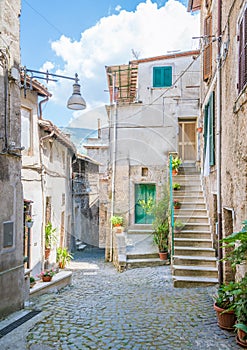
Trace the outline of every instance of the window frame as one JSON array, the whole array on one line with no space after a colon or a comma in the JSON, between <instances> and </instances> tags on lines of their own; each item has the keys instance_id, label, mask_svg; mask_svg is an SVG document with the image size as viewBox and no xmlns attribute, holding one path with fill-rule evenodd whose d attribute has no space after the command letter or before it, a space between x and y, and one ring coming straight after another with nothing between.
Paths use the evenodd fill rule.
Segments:
<instances>
[{"instance_id":1,"label":"window frame","mask_svg":"<svg viewBox=\"0 0 247 350\"><path fill-rule=\"evenodd\" d=\"M23 151L23 155L28 155L28 156L32 155L33 151L33 131L32 133L33 127L33 122L32 124L33 116L33 110L30 108L23 105L21 105L21 146L25 146L25 148ZM23 143L23 125L24 118L29 121L28 130L27 131L29 138L28 149L26 146L24 141ZM24 111L28 113L29 114L29 118L26 117L28 116L24 116L23 113Z\"/></svg>"}]
</instances>

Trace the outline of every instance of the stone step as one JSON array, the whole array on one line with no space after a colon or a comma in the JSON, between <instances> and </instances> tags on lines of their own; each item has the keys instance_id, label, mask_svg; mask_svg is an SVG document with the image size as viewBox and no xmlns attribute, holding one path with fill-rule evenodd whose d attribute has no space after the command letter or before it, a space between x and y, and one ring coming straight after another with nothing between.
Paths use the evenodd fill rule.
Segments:
<instances>
[{"instance_id":1,"label":"stone step","mask_svg":"<svg viewBox=\"0 0 247 350\"><path fill-rule=\"evenodd\" d=\"M191 231L200 232L205 231L210 232L210 225L207 223L194 223L190 222L188 223L184 223L185 225L182 231Z\"/></svg>"},{"instance_id":2,"label":"stone step","mask_svg":"<svg viewBox=\"0 0 247 350\"><path fill-rule=\"evenodd\" d=\"M150 259L159 257L158 253L131 253L133 254L127 253L126 257L128 258L126 259L132 260L139 259L141 260L146 259Z\"/></svg>"},{"instance_id":3,"label":"stone step","mask_svg":"<svg viewBox=\"0 0 247 350\"><path fill-rule=\"evenodd\" d=\"M173 281L173 283L174 287L179 288L187 288L202 287L211 286L219 283L217 278L197 277L178 276L174 276Z\"/></svg>"},{"instance_id":4,"label":"stone step","mask_svg":"<svg viewBox=\"0 0 247 350\"><path fill-rule=\"evenodd\" d=\"M179 212L181 213L178 216L177 213L174 217L176 223L176 220L182 221L185 224L195 223L199 223L209 225L209 220L207 216L202 216L196 215L192 213L191 214L190 216L180 215L184 213Z\"/></svg>"},{"instance_id":5,"label":"stone step","mask_svg":"<svg viewBox=\"0 0 247 350\"><path fill-rule=\"evenodd\" d=\"M188 247L182 246L176 246L175 245L174 250L175 255L186 256L192 256L190 257L198 256L198 257L202 256L211 257L215 257L215 251L213 248L201 247L192 247L186 246Z\"/></svg>"},{"instance_id":6,"label":"stone step","mask_svg":"<svg viewBox=\"0 0 247 350\"><path fill-rule=\"evenodd\" d=\"M169 261L167 260L160 260L160 258L158 257L156 258L151 258L145 259L147 258L139 259L127 259L127 267L128 269L135 268L148 267L157 266L161 266L169 264Z\"/></svg>"},{"instance_id":7,"label":"stone step","mask_svg":"<svg viewBox=\"0 0 247 350\"><path fill-rule=\"evenodd\" d=\"M196 266L189 266L177 265L173 265L173 275L176 276L186 276L191 277L200 276L214 278L218 278L218 271L217 267Z\"/></svg>"},{"instance_id":8,"label":"stone step","mask_svg":"<svg viewBox=\"0 0 247 350\"><path fill-rule=\"evenodd\" d=\"M217 260L215 257L201 256L192 256L178 255L174 255L173 258L173 264L175 265L194 266L207 266L216 267Z\"/></svg>"},{"instance_id":9,"label":"stone step","mask_svg":"<svg viewBox=\"0 0 247 350\"><path fill-rule=\"evenodd\" d=\"M212 248L212 243L211 239L204 239L186 238L174 238L174 244L178 247L184 247L188 246L193 247L201 247Z\"/></svg>"},{"instance_id":10,"label":"stone step","mask_svg":"<svg viewBox=\"0 0 247 350\"><path fill-rule=\"evenodd\" d=\"M176 238L193 239L211 239L211 233L209 230L201 231L186 230L182 230L179 232L174 232L174 237Z\"/></svg>"},{"instance_id":11,"label":"stone step","mask_svg":"<svg viewBox=\"0 0 247 350\"><path fill-rule=\"evenodd\" d=\"M152 234L153 230L152 228L148 229L128 229L128 235L131 234L129 235L133 234L131 235L136 234Z\"/></svg>"},{"instance_id":12,"label":"stone step","mask_svg":"<svg viewBox=\"0 0 247 350\"><path fill-rule=\"evenodd\" d=\"M196 202L189 202L183 201L183 205L180 209L180 210L182 214L183 210L189 210L194 211L192 210L202 209L206 210L206 206L205 202L198 203Z\"/></svg>"},{"instance_id":13,"label":"stone step","mask_svg":"<svg viewBox=\"0 0 247 350\"><path fill-rule=\"evenodd\" d=\"M188 207L188 209L180 208L179 214L182 216L207 216L208 218L207 213L208 213L206 209L204 208L193 208L189 209ZM175 217L177 216L176 214Z\"/></svg>"},{"instance_id":14,"label":"stone step","mask_svg":"<svg viewBox=\"0 0 247 350\"><path fill-rule=\"evenodd\" d=\"M182 196L183 195L177 195L177 196L173 198L179 201L180 201L183 206L187 203L192 203L196 204L201 203L205 203L205 200L203 196L186 195Z\"/></svg>"},{"instance_id":15,"label":"stone step","mask_svg":"<svg viewBox=\"0 0 247 350\"><path fill-rule=\"evenodd\" d=\"M51 278L53 279L49 282L45 282L39 281L30 289L30 298L32 297L36 297L47 293L51 293L55 291L57 292L59 290L72 283L72 272L67 270L63 270L61 271L60 271Z\"/></svg>"},{"instance_id":16,"label":"stone step","mask_svg":"<svg viewBox=\"0 0 247 350\"><path fill-rule=\"evenodd\" d=\"M183 190L179 190L177 191L173 191L173 198L180 198L195 197L195 198L202 197L203 199L203 191L201 190L189 190L185 191Z\"/></svg>"}]
</instances>

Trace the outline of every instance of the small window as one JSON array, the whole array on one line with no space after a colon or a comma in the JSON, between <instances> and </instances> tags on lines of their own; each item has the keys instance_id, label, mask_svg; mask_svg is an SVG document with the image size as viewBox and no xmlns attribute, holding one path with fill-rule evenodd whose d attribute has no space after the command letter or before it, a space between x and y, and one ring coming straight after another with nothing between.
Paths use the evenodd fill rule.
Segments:
<instances>
[{"instance_id":1,"label":"small window","mask_svg":"<svg viewBox=\"0 0 247 350\"><path fill-rule=\"evenodd\" d=\"M165 66L161 67L153 67L153 87L157 87L160 88L172 86L172 67L170 66Z\"/></svg>"},{"instance_id":2,"label":"small window","mask_svg":"<svg viewBox=\"0 0 247 350\"><path fill-rule=\"evenodd\" d=\"M3 248L8 248L13 246L13 231L14 225L13 227L13 222L4 222L3 225L3 231L4 235L3 240Z\"/></svg>"},{"instance_id":3,"label":"small window","mask_svg":"<svg viewBox=\"0 0 247 350\"><path fill-rule=\"evenodd\" d=\"M147 177L148 175L148 168L144 167L142 169L142 175L143 177Z\"/></svg>"},{"instance_id":4,"label":"small window","mask_svg":"<svg viewBox=\"0 0 247 350\"><path fill-rule=\"evenodd\" d=\"M239 29L238 27L239 32L238 36L239 46L239 62L238 66L239 66L238 87L238 92L240 92L244 87L247 82L247 7L246 7L243 15L239 23Z\"/></svg>"}]
</instances>

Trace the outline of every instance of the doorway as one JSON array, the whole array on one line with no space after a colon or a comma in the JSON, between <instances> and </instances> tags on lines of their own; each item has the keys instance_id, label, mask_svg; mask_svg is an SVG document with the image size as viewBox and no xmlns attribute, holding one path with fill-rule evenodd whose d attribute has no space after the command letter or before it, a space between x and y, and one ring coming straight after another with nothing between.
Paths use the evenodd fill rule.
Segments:
<instances>
[{"instance_id":1,"label":"doorway","mask_svg":"<svg viewBox=\"0 0 247 350\"><path fill-rule=\"evenodd\" d=\"M196 160L197 150L196 129L196 120L188 120L184 121L180 120L179 123L179 155L184 163L195 162Z\"/></svg>"},{"instance_id":2,"label":"doorway","mask_svg":"<svg viewBox=\"0 0 247 350\"><path fill-rule=\"evenodd\" d=\"M141 204L141 203L150 204L155 203L156 193L156 188L155 184L136 184L135 187L135 223L138 224L152 224L154 217L147 209L145 210Z\"/></svg>"}]
</instances>

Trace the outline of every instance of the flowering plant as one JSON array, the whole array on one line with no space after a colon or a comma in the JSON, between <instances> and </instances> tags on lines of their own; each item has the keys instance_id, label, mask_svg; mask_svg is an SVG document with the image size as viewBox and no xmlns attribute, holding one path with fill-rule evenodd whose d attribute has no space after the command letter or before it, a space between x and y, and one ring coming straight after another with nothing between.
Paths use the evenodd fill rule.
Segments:
<instances>
[{"instance_id":1,"label":"flowering plant","mask_svg":"<svg viewBox=\"0 0 247 350\"><path fill-rule=\"evenodd\" d=\"M55 269L51 269L47 270L41 271L41 273L37 275L37 276L41 278L45 276L48 276L53 277L56 273Z\"/></svg>"},{"instance_id":2,"label":"flowering plant","mask_svg":"<svg viewBox=\"0 0 247 350\"><path fill-rule=\"evenodd\" d=\"M32 222L32 217L30 215L26 215L25 221L28 222Z\"/></svg>"}]
</instances>

